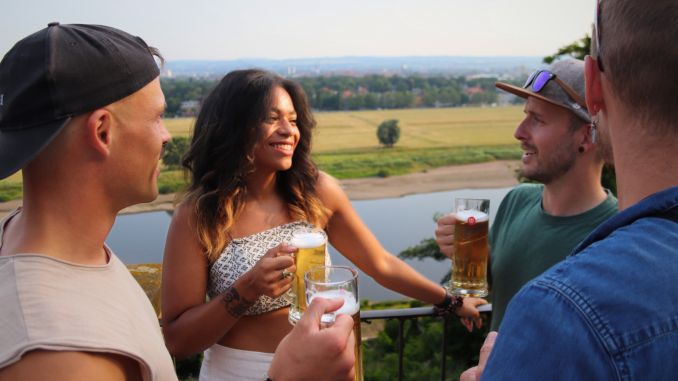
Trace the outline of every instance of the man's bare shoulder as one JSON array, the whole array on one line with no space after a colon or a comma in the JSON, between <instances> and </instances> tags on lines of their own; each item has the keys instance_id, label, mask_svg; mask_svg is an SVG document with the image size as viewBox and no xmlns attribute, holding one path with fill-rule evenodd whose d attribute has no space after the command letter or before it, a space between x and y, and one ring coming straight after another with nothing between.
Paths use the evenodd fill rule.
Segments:
<instances>
[{"instance_id":1,"label":"man's bare shoulder","mask_svg":"<svg viewBox=\"0 0 678 381\"><path fill-rule=\"evenodd\" d=\"M132 358L116 354L87 352L35 350L25 354L20 361L0 370L0 381L21 380L46 380L59 381L63 380L82 381L89 380L112 381L142 381L141 369L138 362Z\"/></svg>"}]
</instances>

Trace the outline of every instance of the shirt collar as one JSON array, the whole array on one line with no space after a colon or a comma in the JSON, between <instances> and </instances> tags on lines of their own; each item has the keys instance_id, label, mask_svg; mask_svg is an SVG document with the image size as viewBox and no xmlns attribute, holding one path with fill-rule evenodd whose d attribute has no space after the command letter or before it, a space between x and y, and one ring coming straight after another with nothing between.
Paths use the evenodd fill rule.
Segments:
<instances>
[{"instance_id":1,"label":"shirt collar","mask_svg":"<svg viewBox=\"0 0 678 381\"><path fill-rule=\"evenodd\" d=\"M630 225L637 220L648 216L661 214L678 207L678 187L673 187L654 194L644 199L612 217L602 224L574 249L570 256L576 255L594 243L603 240L619 228Z\"/></svg>"}]
</instances>

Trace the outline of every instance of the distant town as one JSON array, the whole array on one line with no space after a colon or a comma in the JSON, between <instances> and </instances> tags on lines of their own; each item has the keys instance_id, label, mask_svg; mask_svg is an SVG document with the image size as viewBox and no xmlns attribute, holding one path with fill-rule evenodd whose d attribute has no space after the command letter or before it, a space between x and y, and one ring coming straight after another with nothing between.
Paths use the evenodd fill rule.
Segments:
<instances>
[{"instance_id":1,"label":"distant town","mask_svg":"<svg viewBox=\"0 0 678 381\"><path fill-rule=\"evenodd\" d=\"M318 112L326 111L392 109L434 107L460 107L475 106L494 107L519 103L523 100L495 88L494 81L501 81L521 86L532 69L544 66L540 57L342 57L334 58L279 60L258 59L226 61L168 61L160 81L168 103L166 117L194 117L199 111L202 100L209 90L229 71L256 67L265 69L297 82L303 87L313 108Z\"/></svg>"}]
</instances>

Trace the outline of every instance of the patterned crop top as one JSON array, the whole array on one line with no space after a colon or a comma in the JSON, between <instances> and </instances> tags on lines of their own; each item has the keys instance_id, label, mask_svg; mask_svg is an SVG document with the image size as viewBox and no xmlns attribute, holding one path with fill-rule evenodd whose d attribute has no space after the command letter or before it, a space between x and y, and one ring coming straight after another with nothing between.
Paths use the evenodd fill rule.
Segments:
<instances>
[{"instance_id":1,"label":"patterned crop top","mask_svg":"<svg viewBox=\"0 0 678 381\"><path fill-rule=\"evenodd\" d=\"M307 221L298 221L273 228L242 238L233 239L210 268L207 289L207 296L212 299L220 295L240 277L252 268L267 251L283 242L290 242L294 228L301 226L316 227ZM263 295L243 314L247 316L261 314L287 306L291 304L281 297L274 299ZM329 253L326 247L325 265L331 265Z\"/></svg>"}]
</instances>

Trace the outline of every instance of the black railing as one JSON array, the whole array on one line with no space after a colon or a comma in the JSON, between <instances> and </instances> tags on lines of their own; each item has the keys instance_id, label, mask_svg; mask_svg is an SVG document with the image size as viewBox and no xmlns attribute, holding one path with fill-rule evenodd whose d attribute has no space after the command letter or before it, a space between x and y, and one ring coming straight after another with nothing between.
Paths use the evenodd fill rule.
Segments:
<instances>
[{"instance_id":1,"label":"black railing","mask_svg":"<svg viewBox=\"0 0 678 381\"><path fill-rule=\"evenodd\" d=\"M403 334L405 321L410 320L414 320L420 317L433 317L437 316L436 310L432 307L424 307L422 308L409 308L401 309L361 311L361 322L371 324L371 320L387 319L385 320L398 319L399 323L399 331L398 335L399 341L398 370L398 380L402 381L403 375L403 361L404 343ZM445 381L446 372L447 339L446 341L448 322L449 318L443 320L442 351L441 380ZM492 304L477 306L479 313L488 315L487 323L487 330L490 326L492 313ZM162 319L158 319L161 327L162 327Z\"/></svg>"},{"instance_id":2,"label":"black railing","mask_svg":"<svg viewBox=\"0 0 678 381\"><path fill-rule=\"evenodd\" d=\"M398 376L398 380L402 381L403 375L403 361L404 343L403 334L405 321L412 320L422 317L433 317L437 316L436 310L432 307L427 307L423 308L415 308L384 310L378 310L360 311L361 321L370 324L371 320L384 319L389 320L394 319L398 319L399 323L399 331L398 335L399 339ZM442 362L441 367L442 371L441 380L445 381L446 371L447 339L447 331L448 319L443 319L442 356ZM492 310L492 304L477 306L481 314L488 314L488 319L487 326L489 330Z\"/></svg>"}]
</instances>

